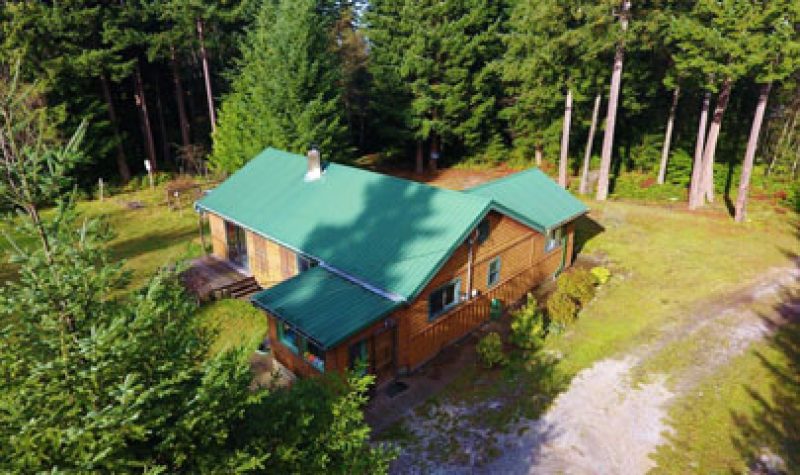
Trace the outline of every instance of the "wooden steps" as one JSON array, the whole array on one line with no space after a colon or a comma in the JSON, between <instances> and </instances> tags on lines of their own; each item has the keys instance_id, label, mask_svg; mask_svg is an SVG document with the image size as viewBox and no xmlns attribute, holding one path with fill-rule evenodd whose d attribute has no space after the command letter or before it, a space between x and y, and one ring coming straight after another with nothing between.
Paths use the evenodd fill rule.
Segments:
<instances>
[{"instance_id":1,"label":"wooden steps","mask_svg":"<svg viewBox=\"0 0 800 475\"><path fill-rule=\"evenodd\" d=\"M221 287L214 290L214 299L228 298L246 299L258 291L262 290L258 284L254 277L250 276L233 283Z\"/></svg>"}]
</instances>

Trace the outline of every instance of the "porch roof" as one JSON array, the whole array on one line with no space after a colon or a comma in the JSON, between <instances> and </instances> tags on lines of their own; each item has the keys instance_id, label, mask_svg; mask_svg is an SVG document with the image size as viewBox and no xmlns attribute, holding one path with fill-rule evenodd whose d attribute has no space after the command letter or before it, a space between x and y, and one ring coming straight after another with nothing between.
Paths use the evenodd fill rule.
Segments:
<instances>
[{"instance_id":1,"label":"porch roof","mask_svg":"<svg viewBox=\"0 0 800 475\"><path fill-rule=\"evenodd\" d=\"M275 286L257 293L251 300L254 304L290 324L305 336L310 338L327 349L335 346L351 335L365 328L384 317L402 303L387 299L321 267L315 267L304 272Z\"/></svg>"}]
</instances>

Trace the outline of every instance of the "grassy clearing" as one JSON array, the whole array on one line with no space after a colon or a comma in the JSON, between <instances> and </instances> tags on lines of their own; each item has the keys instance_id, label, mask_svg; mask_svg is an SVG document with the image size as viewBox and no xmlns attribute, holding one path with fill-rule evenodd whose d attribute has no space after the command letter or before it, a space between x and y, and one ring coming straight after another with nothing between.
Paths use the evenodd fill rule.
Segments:
<instances>
[{"instance_id":1,"label":"grassy clearing","mask_svg":"<svg viewBox=\"0 0 800 475\"><path fill-rule=\"evenodd\" d=\"M614 274L610 282L602 288L595 300L582 310L578 321L567 333L549 340L547 347L564 355L560 368L570 375L599 360L651 340L667 325L680 323L682 318L691 318L697 303L722 292L731 291L774 266L790 265L792 257L800 252L793 225L788 218L781 219L769 211L757 210L751 213L754 221L740 226L721 213L693 214L680 210L615 202L590 204L594 223L584 221L579 228L579 240L587 240L582 253L603 257Z\"/></svg>"},{"instance_id":2,"label":"grassy clearing","mask_svg":"<svg viewBox=\"0 0 800 475\"><path fill-rule=\"evenodd\" d=\"M199 236L197 216L189 206L177 211L170 211L165 204L165 197L163 187L157 187L155 191L148 190L117 195L107 198L103 201L83 201L78 204L78 210L88 218L105 217L117 236L109 243L112 258L126 261L126 267L134 273L130 288L137 288L144 284L152 273L160 267L198 256L202 254ZM0 224L0 232L8 233L14 240L19 240L22 245L29 244L15 232L16 221L7 221ZM7 259L2 259L0 266L0 281L12 279L14 275L13 267L7 263ZM0 242L0 255L5 255L10 249L9 243L3 238ZM140 204L144 206L135 210L128 205Z\"/></svg>"},{"instance_id":3,"label":"grassy clearing","mask_svg":"<svg viewBox=\"0 0 800 475\"><path fill-rule=\"evenodd\" d=\"M696 389L693 394L676 403L671 409L669 422L675 431L668 436L669 443L658 450L654 457L660 466L653 473L665 474L700 473L747 473L752 460L766 453L776 454L782 458L789 473L795 473L800 467L800 324L794 324L781 330L773 339L755 345L748 351Z\"/></svg>"},{"instance_id":4,"label":"grassy clearing","mask_svg":"<svg viewBox=\"0 0 800 475\"><path fill-rule=\"evenodd\" d=\"M203 306L197 316L201 324L217 332L216 339L210 351L214 354L241 347L254 351L267 333L267 321L264 314L248 303L240 300L228 299L211 303Z\"/></svg>"},{"instance_id":5,"label":"grassy clearing","mask_svg":"<svg viewBox=\"0 0 800 475\"><path fill-rule=\"evenodd\" d=\"M134 289L144 285L152 274L161 267L197 257L202 254L198 228L198 217L189 205L177 211L172 211L166 206L163 185L154 189L116 195L103 200L85 201L78 203L78 210L88 218L104 217L109 223L117 236L109 243L112 258L126 261L126 269L132 270L132 281L129 288ZM223 301L205 305L200 309L198 319L220 333L211 351L218 352L242 345L254 350L266 332L266 321L262 314L244 301ZM20 245L25 246L32 243L21 238L15 231L16 222L12 221L0 222L0 234L7 233ZM4 258L0 262L0 282L13 279L15 275L14 267ZM11 247L6 239L0 239L0 255L5 256ZM144 205L138 209L134 204Z\"/></svg>"}]
</instances>

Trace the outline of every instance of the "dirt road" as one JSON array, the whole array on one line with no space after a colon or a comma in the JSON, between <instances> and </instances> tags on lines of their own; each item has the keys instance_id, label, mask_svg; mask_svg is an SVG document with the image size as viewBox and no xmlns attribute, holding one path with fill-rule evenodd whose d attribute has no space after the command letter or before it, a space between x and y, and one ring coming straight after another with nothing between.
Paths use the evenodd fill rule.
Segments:
<instances>
[{"instance_id":1,"label":"dirt road","mask_svg":"<svg viewBox=\"0 0 800 475\"><path fill-rule=\"evenodd\" d=\"M770 299L800 279L800 270L796 268L774 269L756 282L723 299L699 309L695 319L684 319L682 326L665 329L658 340L616 359L606 359L579 373L541 419L527 423L528 429L522 437L505 436L506 451L488 466L479 469L481 473L497 473L644 474L655 465L649 455L664 441L663 434L671 429L665 424L667 408L672 401L689 391L715 370L742 353L755 341L769 334L773 325L751 309L754 303ZM638 383L636 369L660 350L675 342L695 338L710 338L706 357L692 365L664 374L650 374L645 383Z\"/></svg>"}]
</instances>

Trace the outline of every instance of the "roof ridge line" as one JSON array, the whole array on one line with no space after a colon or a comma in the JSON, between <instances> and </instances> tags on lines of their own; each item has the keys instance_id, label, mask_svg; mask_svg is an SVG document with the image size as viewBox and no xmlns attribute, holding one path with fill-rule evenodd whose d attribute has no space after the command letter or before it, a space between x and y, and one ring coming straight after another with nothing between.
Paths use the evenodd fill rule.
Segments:
<instances>
[{"instance_id":1,"label":"roof ridge line","mask_svg":"<svg viewBox=\"0 0 800 475\"><path fill-rule=\"evenodd\" d=\"M371 170L358 166L327 160L322 160L330 166L334 166L338 168L346 168L353 171L366 174L378 176L427 188L441 192L452 194L465 195L464 190L457 190L428 184L428 183L396 176L378 171ZM279 149L272 147L268 147L261 152L271 149L293 157L304 159L305 157L300 154ZM468 195L471 199L476 198L481 199L486 197ZM248 163L254 161L250 160ZM507 177L502 177L502 179Z\"/></svg>"},{"instance_id":2,"label":"roof ridge line","mask_svg":"<svg viewBox=\"0 0 800 475\"><path fill-rule=\"evenodd\" d=\"M539 167L534 166L534 167L516 171L507 175L467 188L458 191L464 193L468 193L473 190L479 189L487 186L496 184L507 180L517 176L521 174L532 172L537 170L544 174Z\"/></svg>"}]
</instances>

